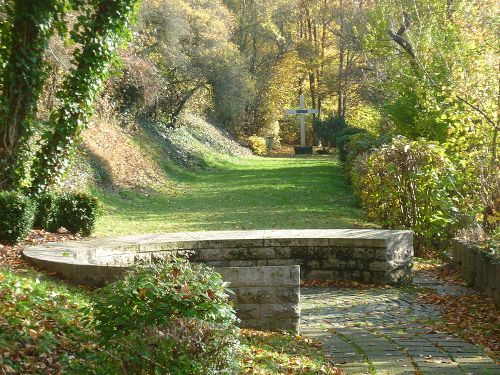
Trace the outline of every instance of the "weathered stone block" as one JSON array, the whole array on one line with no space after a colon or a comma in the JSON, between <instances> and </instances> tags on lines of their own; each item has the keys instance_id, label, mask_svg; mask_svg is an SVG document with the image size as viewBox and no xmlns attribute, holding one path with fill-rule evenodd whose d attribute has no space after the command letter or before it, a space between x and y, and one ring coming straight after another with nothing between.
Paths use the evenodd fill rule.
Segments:
<instances>
[{"instance_id":1,"label":"weathered stone block","mask_svg":"<svg viewBox=\"0 0 500 375\"><path fill-rule=\"evenodd\" d=\"M151 253L136 253L134 256L134 263L140 263L144 264L152 262L151 261Z\"/></svg>"},{"instance_id":2,"label":"weathered stone block","mask_svg":"<svg viewBox=\"0 0 500 375\"><path fill-rule=\"evenodd\" d=\"M265 246L278 247L288 246L297 247L323 246L327 247L329 244L328 238L298 238L300 237L293 238L289 238L283 237L285 238L266 238L264 241Z\"/></svg>"},{"instance_id":3,"label":"weathered stone block","mask_svg":"<svg viewBox=\"0 0 500 375\"><path fill-rule=\"evenodd\" d=\"M388 267L387 262L375 261L369 264L369 270L372 271L386 271Z\"/></svg>"},{"instance_id":4,"label":"weathered stone block","mask_svg":"<svg viewBox=\"0 0 500 375\"><path fill-rule=\"evenodd\" d=\"M274 287L240 287L234 289L236 295L236 299L237 303L250 304L270 304L275 302L275 296L276 292Z\"/></svg>"},{"instance_id":5,"label":"weathered stone block","mask_svg":"<svg viewBox=\"0 0 500 375\"><path fill-rule=\"evenodd\" d=\"M278 303L293 303L298 304L300 300L300 288L301 287L298 286L294 287L290 287L286 288L282 287L276 287L275 290L275 302Z\"/></svg>"},{"instance_id":6,"label":"weathered stone block","mask_svg":"<svg viewBox=\"0 0 500 375\"><path fill-rule=\"evenodd\" d=\"M379 249L374 249L374 259L379 260L387 260L388 258L387 249L383 248L377 248Z\"/></svg>"},{"instance_id":7,"label":"weathered stone block","mask_svg":"<svg viewBox=\"0 0 500 375\"><path fill-rule=\"evenodd\" d=\"M267 261L267 265L270 266L282 266L293 265L297 265L304 262L295 259L271 259Z\"/></svg>"},{"instance_id":8,"label":"weathered stone block","mask_svg":"<svg viewBox=\"0 0 500 375\"><path fill-rule=\"evenodd\" d=\"M333 274L333 272L328 270L313 270L311 271L304 271L303 278L306 280L330 280L334 279Z\"/></svg>"},{"instance_id":9,"label":"weathered stone block","mask_svg":"<svg viewBox=\"0 0 500 375\"><path fill-rule=\"evenodd\" d=\"M261 317L260 312L259 305L255 304L247 304L239 303L236 307L237 316L243 323L245 326L245 322L256 320L260 320Z\"/></svg>"},{"instance_id":10,"label":"weathered stone block","mask_svg":"<svg viewBox=\"0 0 500 375\"><path fill-rule=\"evenodd\" d=\"M340 269L341 265L341 261L335 257L333 256L329 256L323 263L324 270L325 269L329 270L332 269Z\"/></svg>"},{"instance_id":11,"label":"weathered stone block","mask_svg":"<svg viewBox=\"0 0 500 375\"><path fill-rule=\"evenodd\" d=\"M205 249L200 249L197 253L197 260L200 261L214 261L227 260L227 252L224 252L223 249L213 249L207 248Z\"/></svg>"},{"instance_id":12,"label":"weathered stone block","mask_svg":"<svg viewBox=\"0 0 500 375\"><path fill-rule=\"evenodd\" d=\"M257 266L256 261L254 260L230 260L232 261L228 261L228 266L231 267L252 267Z\"/></svg>"},{"instance_id":13,"label":"weathered stone block","mask_svg":"<svg viewBox=\"0 0 500 375\"><path fill-rule=\"evenodd\" d=\"M316 260L307 261L304 267L308 269L314 270L315 269L321 269L321 264L319 260L315 259Z\"/></svg>"},{"instance_id":14,"label":"weathered stone block","mask_svg":"<svg viewBox=\"0 0 500 375\"><path fill-rule=\"evenodd\" d=\"M358 262L354 260L348 260L345 264L345 268L349 270L355 270L359 268L358 266Z\"/></svg>"},{"instance_id":15,"label":"weathered stone block","mask_svg":"<svg viewBox=\"0 0 500 375\"><path fill-rule=\"evenodd\" d=\"M263 319L272 320L277 319L281 319L300 318L300 310L298 304L269 304L267 305L259 305L260 313L260 317Z\"/></svg>"},{"instance_id":16,"label":"weathered stone block","mask_svg":"<svg viewBox=\"0 0 500 375\"><path fill-rule=\"evenodd\" d=\"M355 259L366 259L371 260L375 258L375 249L367 248L353 248L351 252L351 256Z\"/></svg>"},{"instance_id":17,"label":"weathered stone block","mask_svg":"<svg viewBox=\"0 0 500 375\"><path fill-rule=\"evenodd\" d=\"M291 258L291 249L290 247L282 246L278 246L274 247L275 251L275 255L276 259L286 259Z\"/></svg>"},{"instance_id":18,"label":"weathered stone block","mask_svg":"<svg viewBox=\"0 0 500 375\"><path fill-rule=\"evenodd\" d=\"M246 238L238 238L216 239L215 238L210 240L202 240L198 241L197 245L199 249L208 248L241 248L260 247L264 246L264 242L262 239Z\"/></svg>"},{"instance_id":19,"label":"weathered stone block","mask_svg":"<svg viewBox=\"0 0 500 375\"><path fill-rule=\"evenodd\" d=\"M371 281L371 273L367 271L363 271L362 274L362 278L363 282L368 283Z\"/></svg>"}]
</instances>

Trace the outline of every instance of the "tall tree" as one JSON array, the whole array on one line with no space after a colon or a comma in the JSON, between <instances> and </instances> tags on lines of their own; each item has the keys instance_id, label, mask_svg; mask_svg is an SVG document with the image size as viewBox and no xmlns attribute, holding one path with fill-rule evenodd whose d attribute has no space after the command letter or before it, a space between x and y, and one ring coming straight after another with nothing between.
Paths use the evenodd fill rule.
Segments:
<instances>
[{"instance_id":1,"label":"tall tree","mask_svg":"<svg viewBox=\"0 0 500 375\"><path fill-rule=\"evenodd\" d=\"M98 0L78 1L50 0L30 1L16 0L8 4L13 27L7 32L2 27L2 39L7 45L7 58L2 70L2 88L3 94L0 112L0 188L28 190L36 192L44 189L64 171L68 164L68 155L76 142L81 131L87 125L93 106L110 66L121 37L126 31L136 0ZM62 107L52 115L48 130L36 121L37 106L45 77L44 71L45 67L44 56L49 38L56 30L63 34L67 30L63 17L71 4L80 14L70 36L79 47L74 50L74 66L58 94Z\"/></svg>"}]
</instances>

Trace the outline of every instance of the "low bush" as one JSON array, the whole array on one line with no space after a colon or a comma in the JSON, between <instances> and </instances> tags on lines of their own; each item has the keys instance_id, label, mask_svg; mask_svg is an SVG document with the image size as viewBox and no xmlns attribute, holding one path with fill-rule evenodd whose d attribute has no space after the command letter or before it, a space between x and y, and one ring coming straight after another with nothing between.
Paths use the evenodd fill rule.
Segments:
<instances>
[{"instance_id":1,"label":"low bush","mask_svg":"<svg viewBox=\"0 0 500 375\"><path fill-rule=\"evenodd\" d=\"M52 228L64 227L70 232L75 234L79 233L85 236L90 235L94 229L98 213L99 206L97 198L86 193L67 193L60 196L57 200L57 217L51 225Z\"/></svg>"},{"instance_id":2,"label":"low bush","mask_svg":"<svg viewBox=\"0 0 500 375\"><path fill-rule=\"evenodd\" d=\"M0 243L12 245L24 240L29 234L33 226L36 204L32 199L18 192L6 191L0 191Z\"/></svg>"},{"instance_id":3,"label":"low bush","mask_svg":"<svg viewBox=\"0 0 500 375\"><path fill-rule=\"evenodd\" d=\"M113 373L150 375L157 374L232 374L237 372L239 345L235 313L228 300L226 285L218 274L205 265L194 265L178 260L173 260L166 263L130 270L123 279L100 290L93 305L93 325L98 331L105 354L113 359L110 361L96 361L95 366L99 366L99 362L110 372L110 366L116 365ZM94 373L100 373L98 368Z\"/></svg>"},{"instance_id":4,"label":"low bush","mask_svg":"<svg viewBox=\"0 0 500 375\"><path fill-rule=\"evenodd\" d=\"M391 143L384 145L370 154L365 153L360 155L354 160L351 173L351 178L355 190L360 198L369 218L389 228L403 228L412 229L415 234L415 244L417 253L427 244L437 245L442 240L446 239L452 232L457 209L450 193L453 183L453 166L447 158L443 149L436 143L421 139L413 142L401 136L393 139Z\"/></svg>"},{"instance_id":5,"label":"low bush","mask_svg":"<svg viewBox=\"0 0 500 375\"><path fill-rule=\"evenodd\" d=\"M340 131L336 140L336 147L339 153L339 157L342 162L347 162L347 157L348 151L347 147L351 140L354 134L365 133L367 132L367 130L354 127L347 127Z\"/></svg>"},{"instance_id":6,"label":"low bush","mask_svg":"<svg viewBox=\"0 0 500 375\"><path fill-rule=\"evenodd\" d=\"M254 154L262 156L267 154L267 149L266 142L265 138L255 135L251 135L248 139L249 146Z\"/></svg>"},{"instance_id":7,"label":"low bush","mask_svg":"<svg viewBox=\"0 0 500 375\"><path fill-rule=\"evenodd\" d=\"M36 210L34 223L34 227L44 229L48 231L53 231L57 230L58 204L58 196L54 193L50 192L46 192L36 197Z\"/></svg>"}]
</instances>

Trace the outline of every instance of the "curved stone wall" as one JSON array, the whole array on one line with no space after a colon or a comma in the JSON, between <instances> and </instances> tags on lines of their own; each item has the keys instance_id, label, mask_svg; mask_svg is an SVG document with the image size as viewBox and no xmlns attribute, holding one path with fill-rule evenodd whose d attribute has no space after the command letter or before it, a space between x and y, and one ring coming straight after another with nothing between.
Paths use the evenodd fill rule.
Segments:
<instances>
[{"instance_id":1,"label":"curved stone wall","mask_svg":"<svg viewBox=\"0 0 500 375\"><path fill-rule=\"evenodd\" d=\"M410 282L413 252L413 240L411 231L371 230L271 230L260 231L189 232L129 236L114 238L97 238L29 247L23 251L25 257L42 268L59 273L64 277L80 284L101 286L116 279L128 268L137 262L148 263L176 256L213 266L231 286L235 293L236 309L244 327L267 329L285 329L298 330L299 310L300 280L351 280L363 282L389 284L405 284Z\"/></svg>"},{"instance_id":2,"label":"curved stone wall","mask_svg":"<svg viewBox=\"0 0 500 375\"><path fill-rule=\"evenodd\" d=\"M396 284L407 284L411 279L411 271L413 252L412 232L397 230L384 230L354 229L337 230L296 230L189 232L128 236L115 238L97 238L71 242L51 243L24 249L24 256L39 266L59 273L76 282L98 286L112 280L126 268L138 261L153 261L173 255L187 257L194 262L202 262L215 267L238 267L300 265L302 280L318 279L323 280L343 279L371 283Z\"/></svg>"}]
</instances>

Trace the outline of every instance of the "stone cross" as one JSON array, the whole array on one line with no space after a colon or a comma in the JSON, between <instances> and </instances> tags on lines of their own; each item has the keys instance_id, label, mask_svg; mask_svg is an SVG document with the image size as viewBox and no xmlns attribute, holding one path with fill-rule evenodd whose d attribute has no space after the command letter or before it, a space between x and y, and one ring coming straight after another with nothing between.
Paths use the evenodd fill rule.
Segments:
<instances>
[{"instance_id":1,"label":"stone cross","mask_svg":"<svg viewBox=\"0 0 500 375\"><path fill-rule=\"evenodd\" d=\"M300 96L300 105L299 109L290 109L285 111L285 114L290 115L300 115L300 129L301 143L301 147L305 147L305 115L310 114L318 114L320 110L316 109L308 109L304 108L304 96L302 93Z\"/></svg>"}]
</instances>

